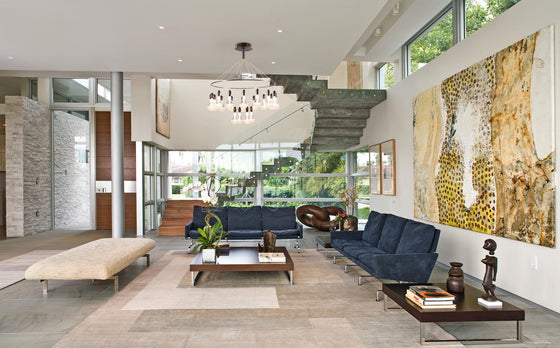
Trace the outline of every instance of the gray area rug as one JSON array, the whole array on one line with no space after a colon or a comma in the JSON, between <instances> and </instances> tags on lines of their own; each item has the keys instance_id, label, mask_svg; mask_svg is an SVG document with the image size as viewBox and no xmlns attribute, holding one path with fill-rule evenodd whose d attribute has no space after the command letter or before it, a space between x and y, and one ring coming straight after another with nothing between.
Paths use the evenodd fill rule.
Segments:
<instances>
[{"instance_id":1,"label":"gray area rug","mask_svg":"<svg viewBox=\"0 0 560 348\"><path fill-rule=\"evenodd\" d=\"M0 290L24 279L25 270L33 264L37 262L62 251L63 250L35 250L6 260L0 261Z\"/></svg>"},{"instance_id":2,"label":"gray area rug","mask_svg":"<svg viewBox=\"0 0 560 348\"><path fill-rule=\"evenodd\" d=\"M334 263L314 250L305 250L300 254L291 254L295 264L294 285L290 286L285 274L278 272L207 273L193 289L188 266L192 256L170 251L76 327L59 342L55 347L154 347L286 347L422 347L419 342L419 323L403 310L384 311L382 302L375 302L375 290L382 285L375 278L361 286L356 285L356 272L345 274L343 265ZM436 324L428 326L428 335L440 338L453 338Z\"/></svg>"}]
</instances>

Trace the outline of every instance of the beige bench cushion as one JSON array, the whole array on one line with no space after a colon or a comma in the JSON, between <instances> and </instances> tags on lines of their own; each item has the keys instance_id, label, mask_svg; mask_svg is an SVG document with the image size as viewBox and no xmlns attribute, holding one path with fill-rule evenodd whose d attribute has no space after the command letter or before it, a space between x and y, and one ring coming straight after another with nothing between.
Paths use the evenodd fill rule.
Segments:
<instances>
[{"instance_id":1,"label":"beige bench cushion","mask_svg":"<svg viewBox=\"0 0 560 348\"><path fill-rule=\"evenodd\" d=\"M155 247L155 241L149 239L135 238L105 238L96 240L49 257L32 265L25 271L25 279L34 279L47 280L51 279L64 280L95 279L105 280L111 277L151 250Z\"/></svg>"}]
</instances>

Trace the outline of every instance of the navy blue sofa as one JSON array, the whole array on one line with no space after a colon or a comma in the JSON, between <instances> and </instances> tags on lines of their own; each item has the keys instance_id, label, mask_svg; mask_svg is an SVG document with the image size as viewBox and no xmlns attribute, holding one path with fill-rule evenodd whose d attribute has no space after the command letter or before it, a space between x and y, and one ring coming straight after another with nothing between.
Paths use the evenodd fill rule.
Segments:
<instances>
[{"instance_id":1,"label":"navy blue sofa","mask_svg":"<svg viewBox=\"0 0 560 348\"><path fill-rule=\"evenodd\" d=\"M280 207L252 206L250 207L210 207L211 211L215 213L220 219L223 226L223 230L230 233L226 236L227 240L248 240L261 239L264 233L268 230L276 234L277 239L301 239L303 236L303 225L296 220L295 207ZM206 207L194 206L193 211L193 220L185 226L185 239L196 240L200 235L197 229L205 226ZM213 218L209 223L213 224L216 222Z\"/></svg>"},{"instance_id":2,"label":"navy blue sofa","mask_svg":"<svg viewBox=\"0 0 560 348\"><path fill-rule=\"evenodd\" d=\"M363 231L331 231L331 245L343 255L376 278L390 280L409 282L426 283L430 276L438 256L436 252L440 231L431 225L397 216L371 211Z\"/></svg>"}]
</instances>

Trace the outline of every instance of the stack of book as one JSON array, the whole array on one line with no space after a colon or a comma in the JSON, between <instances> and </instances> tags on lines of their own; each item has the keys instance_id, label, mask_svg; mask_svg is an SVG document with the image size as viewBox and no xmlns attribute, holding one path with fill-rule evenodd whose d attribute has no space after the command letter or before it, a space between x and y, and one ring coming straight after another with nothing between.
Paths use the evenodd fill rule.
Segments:
<instances>
[{"instance_id":1,"label":"stack of book","mask_svg":"<svg viewBox=\"0 0 560 348\"><path fill-rule=\"evenodd\" d=\"M436 286L430 285L417 285L411 286L407 289L406 297L421 308L424 309L455 309L454 299L455 299L454 295Z\"/></svg>"}]
</instances>

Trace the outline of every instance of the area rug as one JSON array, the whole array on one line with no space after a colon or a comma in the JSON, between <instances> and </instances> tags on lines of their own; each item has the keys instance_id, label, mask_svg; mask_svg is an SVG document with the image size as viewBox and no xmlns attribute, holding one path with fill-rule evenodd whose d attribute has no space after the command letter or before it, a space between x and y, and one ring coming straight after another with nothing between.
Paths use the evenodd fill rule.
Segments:
<instances>
[{"instance_id":1,"label":"area rug","mask_svg":"<svg viewBox=\"0 0 560 348\"><path fill-rule=\"evenodd\" d=\"M207 273L208 277L201 277L195 288L191 287L188 266L192 257L183 251L171 251L167 253L66 335L55 347L154 347L283 347L287 346L308 347L421 347L418 337L419 323L407 313L401 310L384 312L382 303L374 301L376 289L382 285L372 277L360 287L356 283L357 270L345 274L342 262L336 264L314 250L305 250L291 255L294 262L294 285L290 286L286 276L280 272L276 274L243 272L239 274ZM452 338L436 324L427 327L428 335L440 338Z\"/></svg>"},{"instance_id":2,"label":"area rug","mask_svg":"<svg viewBox=\"0 0 560 348\"><path fill-rule=\"evenodd\" d=\"M63 250L35 250L6 260L0 261L0 289L2 289L18 282L24 279L25 270L33 264L37 262L62 251Z\"/></svg>"}]
</instances>

